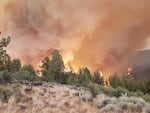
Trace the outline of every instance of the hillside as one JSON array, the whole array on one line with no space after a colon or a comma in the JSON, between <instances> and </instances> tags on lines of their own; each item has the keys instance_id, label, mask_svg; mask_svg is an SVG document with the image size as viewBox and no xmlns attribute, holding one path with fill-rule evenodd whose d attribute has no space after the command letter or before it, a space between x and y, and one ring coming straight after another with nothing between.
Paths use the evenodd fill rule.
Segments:
<instances>
[{"instance_id":1,"label":"hillside","mask_svg":"<svg viewBox=\"0 0 150 113\"><path fill-rule=\"evenodd\" d=\"M106 113L104 112L111 113L149 113L150 111L150 105L140 98L131 98L124 96L117 98L113 97L109 97L103 94L98 95L96 98L93 98L91 92L84 88L80 88L73 86L62 85L56 84L51 84L45 83L42 85L36 86L32 86L32 89L28 90L26 89L30 86L24 85L19 85L19 87L21 87L22 96L20 97L18 102L16 102L16 100L15 96L11 96L9 100L8 99L8 103L0 102L0 113ZM9 85L6 87L12 87L15 85Z\"/></svg>"}]
</instances>

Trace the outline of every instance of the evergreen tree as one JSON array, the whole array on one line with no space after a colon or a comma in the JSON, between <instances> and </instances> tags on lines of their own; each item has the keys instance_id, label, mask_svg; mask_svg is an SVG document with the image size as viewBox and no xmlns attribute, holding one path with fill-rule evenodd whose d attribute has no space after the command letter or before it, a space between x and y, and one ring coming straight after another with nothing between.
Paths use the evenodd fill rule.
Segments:
<instances>
[{"instance_id":1,"label":"evergreen tree","mask_svg":"<svg viewBox=\"0 0 150 113\"><path fill-rule=\"evenodd\" d=\"M8 38L4 38L0 40L0 70L3 70L4 68L4 66L9 59L10 61L10 58L8 54L7 54L5 49L3 48L7 47L10 41L10 37L6 37Z\"/></svg>"},{"instance_id":2,"label":"evergreen tree","mask_svg":"<svg viewBox=\"0 0 150 113\"><path fill-rule=\"evenodd\" d=\"M32 65L28 64L27 64L23 65L23 67L21 69L21 70L28 71L31 75L36 76L36 73Z\"/></svg>"},{"instance_id":3,"label":"evergreen tree","mask_svg":"<svg viewBox=\"0 0 150 113\"><path fill-rule=\"evenodd\" d=\"M24 64L26 65L22 65L24 66L20 69L21 70L13 74L13 79L18 80L25 80L32 81L37 79L36 73L32 65L28 64Z\"/></svg>"},{"instance_id":4,"label":"evergreen tree","mask_svg":"<svg viewBox=\"0 0 150 113\"><path fill-rule=\"evenodd\" d=\"M8 63L9 67L9 69L11 73L13 73L18 72L21 68L21 63L20 59L14 59L10 62L10 66Z\"/></svg>"},{"instance_id":5,"label":"evergreen tree","mask_svg":"<svg viewBox=\"0 0 150 113\"><path fill-rule=\"evenodd\" d=\"M104 80L102 76L100 75L99 71L95 71L97 72L94 72L93 79L92 79L94 83L96 83L100 85L104 85Z\"/></svg>"},{"instance_id":6,"label":"evergreen tree","mask_svg":"<svg viewBox=\"0 0 150 113\"><path fill-rule=\"evenodd\" d=\"M50 58L46 57L42 60L42 66L41 66L43 78L45 80L51 81L55 81L59 83L63 83L64 81L64 63L62 57L59 52L58 50L54 50L54 51L51 56Z\"/></svg>"},{"instance_id":7,"label":"evergreen tree","mask_svg":"<svg viewBox=\"0 0 150 113\"><path fill-rule=\"evenodd\" d=\"M89 68L81 68L83 69L79 69L79 81L80 85L81 85L85 86L89 84L91 80L91 74L89 70L87 69Z\"/></svg>"}]
</instances>

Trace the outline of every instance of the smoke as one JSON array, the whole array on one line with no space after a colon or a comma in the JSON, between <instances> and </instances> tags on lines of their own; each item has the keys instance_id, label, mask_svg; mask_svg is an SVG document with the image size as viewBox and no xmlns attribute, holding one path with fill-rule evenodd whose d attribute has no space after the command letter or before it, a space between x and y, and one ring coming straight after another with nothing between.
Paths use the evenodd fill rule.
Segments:
<instances>
[{"instance_id":1,"label":"smoke","mask_svg":"<svg viewBox=\"0 0 150 113\"><path fill-rule=\"evenodd\" d=\"M125 70L129 64L129 56L132 56L133 52L134 52L146 46L150 33L150 1L148 0L92 0L86 1L88 0L43 0L45 1L37 0L6 0L4 1L0 0L0 13L2 18L0 18L0 29L4 34L8 34L12 37L12 41L8 48L8 52L13 58L18 57L22 59L26 63L32 63L35 67L44 56L50 55L53 49L58 49L63 56L65 62L70 61L72 65L76 68L80 67L85 66L93 70L99 69L100 70L105 71L105 73L109 74L113 72L121 72Z\"/></svg>"}]
</instances>

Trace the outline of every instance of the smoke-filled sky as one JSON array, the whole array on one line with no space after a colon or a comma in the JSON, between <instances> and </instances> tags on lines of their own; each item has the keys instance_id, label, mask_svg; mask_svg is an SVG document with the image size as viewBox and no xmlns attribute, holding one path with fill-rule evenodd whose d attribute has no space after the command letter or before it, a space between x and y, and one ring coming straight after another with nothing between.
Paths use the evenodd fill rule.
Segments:
<instances>
[{"instance_id":1,"label":"smoke-filled sky","mask_svg":"<svg viewBox=\"0 0 150 113\"><path fill-rule=\"evenodd\" d=\"M3 34L8 35L12 37L12 41L9 46L8 49L9 54L14 58L18 57L22 59L26 63L31 63L36 66L42 58L47 55L50 55L53 49L58 49L61 53L65 61L70 61L72 65L76 67L80 67L84 66L88 67L92 70L98 69L107 72L119 72L127 68L128 64L128 58L133 52L143 48L147 45L148 40L150 33L150 0L0 0L0 30Z\"/></svg>"}]
</instances>

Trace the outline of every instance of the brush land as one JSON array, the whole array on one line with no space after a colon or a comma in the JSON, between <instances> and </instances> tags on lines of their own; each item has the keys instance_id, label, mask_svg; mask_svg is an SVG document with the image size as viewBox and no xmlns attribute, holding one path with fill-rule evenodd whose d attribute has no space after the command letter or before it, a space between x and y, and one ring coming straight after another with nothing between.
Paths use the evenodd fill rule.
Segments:
<instances>
[{"instance_id":1,"label":"brush land","mask_svg":"<svg viewBox=\"0 0 150 113\"><path fill-rule=\"evenodd\" d=\"M30 64L22 64L20 59L11 59L7 52L4 48L8 45L10 41L10 37L1 40L0 43L0 113L150 113L150 80L146 80L142 79L138 80L134 78L135 74L134 71L129 74L122 76L115 74L111 76L108 80L105 80L101 72L98 70L93 73L86 67L80 68L78 72L74 72L72 67L70 64L69 68L66 68L62 57L58 50L54 50L51 56L43 58L42 63L40 67L39 66L40 70L36 71L34 67Z\"/></svg>"},{"instance_id":2,"label":"brush land","mask_svg":"<svg viewBox=\"0 0 150 113\"><path fill-rule=\"evenodd\" d=\"M128 97L127 95L123 95L118 98L109 96L105 94L102 92L95 97L92 96L92 92L87 88L83 87L79 87L67 85L58 84L54 83L49 83L45 82L32 85L31 84L31 83L26 82L26 84L8 84L4 86L1 86L0 91L0 113L149 113L150 111L150 103L147 102L143 99L139 97Z\"/></svg>"}]
</instances>

